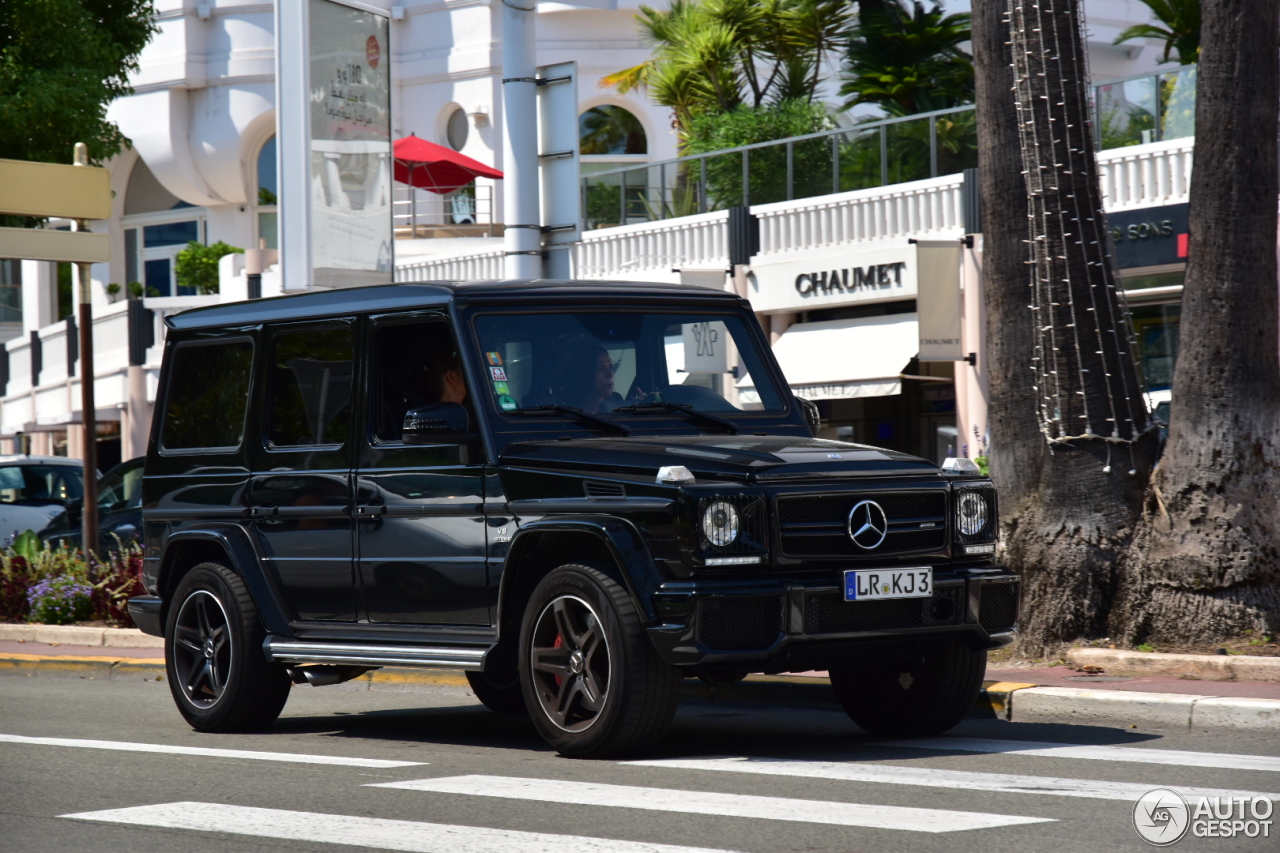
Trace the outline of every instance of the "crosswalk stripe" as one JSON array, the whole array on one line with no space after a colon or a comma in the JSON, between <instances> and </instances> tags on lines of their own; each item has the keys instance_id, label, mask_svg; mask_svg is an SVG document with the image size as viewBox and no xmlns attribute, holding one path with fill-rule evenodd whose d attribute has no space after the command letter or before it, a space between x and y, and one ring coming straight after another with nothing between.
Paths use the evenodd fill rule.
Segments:
<instances>
[{"instance_id":1,"label":"crosswalk stripe","mask_svg":"<svg viewBox=\"0 0 1280 853\"><path fill-rule=\"evenodd\" d=\"M335 844L416 853L564 853L567 849L579 853L727 853L708 849L641 842L354 816L338 815L199 802L176 802L163 804L60 815L64 818L141 826L224 833L265 838Z\"/></svg>"},{"instance_id":2,"label":"crosswalk stripe","mask_svg":"<svg viewBox=\"0 0 1280 853\"><path fill-rule=\"evenodd\" d=\"M974 738L939 737L915 740L880 741L876 745L931 750L1010 754L1154 764L1236 770L1280 771L1280 757L1186 751L1150 748L1012 741Z\"/></svg>"},{"instance_id":3,"label":"crosswalk stripe","mask_svg":"<svg viewBox=\"0 0 1280 853\"><path fill-rule=\"evenodd\" d=\"M631 808L658 811L738 817L938 833L1053 821L1051 819L975 812L820 801L542 779L473 775L371 784L367 786L582 805Z\"/></svg>"},{"instance_id":4,"label":"crosswalk stripe","mask_svg":"<svg viewBox=\"0 0 1280 853\"><path fill-rule=\"evenodd\" d=\"M133 752L227 758L373 768L392 768L414 766L424 766L426 762L357 758L334 756L182 746L178 745L46 737L30 737L0 734L0 743L8 743L28 745L83 748Z\"/></svg>"},{"instance_id":5,"label":"crosswalk stripe","mask_svg":"<svg viewBox=\"0 0 1280 853\"><path fill-rule=\"evenodd\" d=\"M1034 776L867 764L764 758L727 757L723 758L639 760L621 763L628 765L695 770L705 770L929 787L1004 793L1043 794L1099 799L1135 801L1153 788L1151 784ZM1222 797L1262 797L1280 801L1280 794L1203 788L1180 787L1176 789L1185 796Z\"/></svg>"}]
</instances>

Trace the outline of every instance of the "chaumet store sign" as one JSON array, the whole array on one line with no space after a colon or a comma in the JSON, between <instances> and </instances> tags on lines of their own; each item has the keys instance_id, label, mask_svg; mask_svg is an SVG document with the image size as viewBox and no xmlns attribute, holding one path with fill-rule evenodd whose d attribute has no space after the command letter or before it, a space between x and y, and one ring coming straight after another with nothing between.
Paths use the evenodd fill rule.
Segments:
<instances>
[{"instance_id":1,"label":"chaumet store sign","mask_svg":"<svg viewBox=\"0 0 1280 853\"><path fill-rule=\"evenodd\" d=\"M753 264L749 280L751 286L749 296L754 310L761 313L810 311L852 304L894 301L916 298L918 291L917 247L911 245L852 255L847 253L822 257L807 255L777 262Z\"/></svg>"}]
</instances>

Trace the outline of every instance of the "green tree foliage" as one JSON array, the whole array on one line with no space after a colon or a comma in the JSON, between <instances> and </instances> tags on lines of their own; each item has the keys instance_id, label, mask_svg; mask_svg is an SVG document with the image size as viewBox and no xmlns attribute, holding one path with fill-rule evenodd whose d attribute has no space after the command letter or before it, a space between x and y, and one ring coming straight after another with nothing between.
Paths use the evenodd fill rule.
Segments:
<instances>
[{"instance_id":1,"label":"green tree foliage","mask_svg":"<svg viewBox=\"0 0 1280 853\"><path fill-rule=\"evenodd\" d=\"M888 0L883 6L866 8L849 31L841 95L845 96L845 108L866 104L879 105L888 115L899 116L948 108L972 103L974 99L974 75L972 58L961 46L971 38L969 13L946 15L937 2L928 11L919 0L907 6L906 0Z\"/></svg>"},{"instance_id":2,"label":"green tree foliage","mask_svg":"<svg viewBox=\"0 0 1280 853\"><path fill-rule=\"evenodd\" d=\"M1198 61L1200 52L1201 9L1199 0L1142 0L1152 11L1155 17L1163 26L1152 24L1135 25L1123 31L1115 40L1115 44L1138 38L1153 38L1163 41L1165 45L1161 62L1169 63L1172 52L1177 51L1177 61L1183 64L1191 64Z\"/></svg>"},{"instance_id":3,"label":"green tree foliage","mask_svg":"<svg viewBox=\"0 0 1280 853\"><path fill-rule=\"evenodd\" d=\"M192 241L176 257L174 271L178 286L195 288L198 294L213 294L219 292L218 264L222 257L229 254L245 252L243 248L235 247L220 241L208 246Z\"/></svg>"},{"instance_id":4,"label":"green tree foliage","mask_svg":"<svg viewBox=\"0 0 1280 853\"><path fill-rule=\"evenodd\" d=\"M3 0L0 4L0 158L70 163L75 142L86 142L92 164L99 165L129 144L117 127L105 117L108 103L131 92L126 75L137 68L138 55L156 30L152 0Z\"/></svg>"},{"instance_id":5,"label":"green tree foliage","mask_svg":"<svg viewBox=\"0 0 1280 853\"><path fill-rule=\"evenodd\" d=\"M688 152L693 154L706 153L747 145L819 132L833 127L833 122L823 106L799 98L757 109L742 105L728 113L704 112L694 117L689 132ZM832 175L831 144L828 138L794 142L792 155L794 183L793 197L801 198L831 191ZM750 203L757 204L787 199L787 148L779 145L749 151ZM723 207L744 204L741 153L711 158L707 164L708 194L716 206Z\"/></svg>"},{"instance_id":6,"label":"green tree foliage","mask_svg":"<svg viewBox=\"0 0 1280 853\"><path fill-rule=\"evenodd\" d=\"M851 17L850 5L842 0L673 0L665 12L642 5L636 19L646 41L654 48L654 56L643 64L607 76L601 81L623 93L644 88L656 103L673 109L673 122L683 142L695 116L708 111L727 113L744 104L754 108L794 99L812 101L818 86L824 59L839 43Z\"/></svg>"}]
</instances>

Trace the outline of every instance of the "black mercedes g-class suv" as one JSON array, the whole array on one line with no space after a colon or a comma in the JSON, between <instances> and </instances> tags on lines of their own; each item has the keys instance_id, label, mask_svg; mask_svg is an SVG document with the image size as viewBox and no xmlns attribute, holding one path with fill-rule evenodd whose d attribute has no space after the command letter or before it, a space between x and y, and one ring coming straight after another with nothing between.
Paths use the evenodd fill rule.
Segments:
<instances>
[{"instance_id":1,"label":"black mercedes g-class suv","mask_svg":"<svg viewBox=\"0 0 1280 853\"><path fill-rule=\"evenodd\" d=\"M281 711L292 683L335 684L384 665L464 669L479 700L498 712L529 714L547 741L566 755L601 756L641 750L661 737L674 713L679 678L735 679L746 673L827 670L841 704L859 726L875 734L929 734L953 727L973 705L988 652L1013 638L1019 579L994 563L998 505L994 488L967 459L938 465L909 455L813 437L814 404L792 397L747 301L723 292L675 285L559 282L396 285L319 292L193 310L171 317L143 483L146 590L128 606L142 630L165 637L168 680L180 713L200 731L232 731L269 725Z\"/></svg>"}]
</instances>

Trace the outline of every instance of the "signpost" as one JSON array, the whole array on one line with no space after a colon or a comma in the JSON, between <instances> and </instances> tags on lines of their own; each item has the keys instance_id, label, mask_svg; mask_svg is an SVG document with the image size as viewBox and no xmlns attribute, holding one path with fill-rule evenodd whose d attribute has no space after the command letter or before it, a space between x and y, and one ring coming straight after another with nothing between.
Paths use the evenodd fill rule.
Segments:
<instances>
[{"instance_id":1,"label":"signpost","mask_svg":"<svg viewBox=\"0 0 1280 853\"><path fill-rule=\"evenodd\" d=\"M82 143L75 144L74 166L0 159L0 213L38 217L57 217L75 220L76 232L66 232L35 229L0 228L0 257L75 263L79 271L79 343L81 374L81 402L84 437L84 490L82 510L82 540L86 558L98 543L97 490L97 443L91 277L91 264L110 260L110 245L108 236L88 233L88 220L110 218L111 196L108 170L89 166L87 147Z\"/></svg>"}]
</instances>

